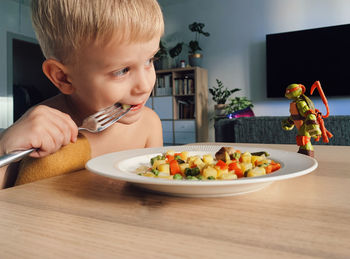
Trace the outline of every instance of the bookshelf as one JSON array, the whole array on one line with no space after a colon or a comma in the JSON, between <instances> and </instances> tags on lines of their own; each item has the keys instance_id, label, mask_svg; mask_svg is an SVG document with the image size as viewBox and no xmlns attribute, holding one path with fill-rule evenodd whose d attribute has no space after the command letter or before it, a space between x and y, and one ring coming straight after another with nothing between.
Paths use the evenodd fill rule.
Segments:
<instances>
[{"instance_id":1,"label":"bookshelf","mask_svg":"<svg viewBox=\"0 0 350 259\"><path fill-rule=\"evenodd\" d=\"M162 122L163 130L164 145L174 145L208 141L208 85L207 70L199 67L191 67L187 68L178 68L163 70L156 70L157 79L150 99L148 104L159 116Z\"/></svg>"}]
</instances>

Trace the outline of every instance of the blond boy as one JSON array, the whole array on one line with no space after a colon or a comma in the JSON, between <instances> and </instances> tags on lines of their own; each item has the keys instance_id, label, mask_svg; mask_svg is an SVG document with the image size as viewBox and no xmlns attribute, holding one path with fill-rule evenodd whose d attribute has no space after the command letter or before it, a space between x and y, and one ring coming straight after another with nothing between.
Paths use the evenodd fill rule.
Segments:
<instances>
[{"instance_id":1,"label":"blond boy","mask_svg":"<svg viewBox=\"0 0 350 259\"><path fill-rule=\"evenodd\" d=\"M162 146L162 132L159 117L150 109L144 106L150 95L155 82L155 73L152 60L158 50L160 38L164 27L162 14L157 0L32 0L32 21L41 47L46 58L42 67L44 73L59 90L60 94L31 109L0 136L0 155L17 150L35 148L39 150L32 153L32 157L43 157L56 152L63 146L76 141L79 127L85 117L117 102L136 106L117 123L106 130L97 134L86 132L82 132L89 142L92 158L105 153L129 149ZM6 179L6 166L0 170L0 187L4 186Z\"/></svg>"}]
</instances>

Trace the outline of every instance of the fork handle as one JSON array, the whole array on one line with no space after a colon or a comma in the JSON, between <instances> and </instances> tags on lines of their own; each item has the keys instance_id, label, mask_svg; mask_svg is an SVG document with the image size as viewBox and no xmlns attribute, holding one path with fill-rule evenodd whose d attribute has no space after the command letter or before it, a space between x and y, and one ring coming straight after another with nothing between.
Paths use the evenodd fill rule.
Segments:
<instances>
[{"instance_id":1,"label":"fork handle","mask_svg":"<svg viewBox=\"0 0 350 259\"><path fill-rule=\"evenodd\" d=\"M2 167L11 163L15 161L19 160L28 155L37 149L33 148L31 148L31 149L20 151L15 151L8 154L4 155L0 157L0 167Z\"/></svg>"}]
</instances>

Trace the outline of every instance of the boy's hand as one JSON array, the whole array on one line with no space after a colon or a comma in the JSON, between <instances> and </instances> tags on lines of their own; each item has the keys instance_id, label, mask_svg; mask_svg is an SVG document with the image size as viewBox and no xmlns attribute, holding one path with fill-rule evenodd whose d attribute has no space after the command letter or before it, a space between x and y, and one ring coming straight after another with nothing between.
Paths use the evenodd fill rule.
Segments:
<instances>
[{"instance_id":1,"label":"boy's hand","mask_svg":"<svg viewBox=\"0 0 350 259\"><path fill-rule=\"evenodd\" d=\"M0 140L0 154L6 154L14 151L34 148L39 149L31 153L30 156L35 157L41 157L46 156L55 152L63 146L76 141L78 133L78 127L70 117L70 116L60 111L44 105L38 105L29 110L17 121L2 134Z\"/></svg>"}]
</instances>

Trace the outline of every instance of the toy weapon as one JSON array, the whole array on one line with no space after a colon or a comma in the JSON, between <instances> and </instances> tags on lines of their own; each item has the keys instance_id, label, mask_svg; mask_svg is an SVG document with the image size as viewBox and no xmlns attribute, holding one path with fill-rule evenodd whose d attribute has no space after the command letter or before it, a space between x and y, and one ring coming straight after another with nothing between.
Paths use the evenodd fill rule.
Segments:
<instances>
[{"instance_id":1,"label":"toy weapon","mask_svg":"<svg viewBox=\"0 0 350 259\"><path fill-rule=\"evenodd\" d=\"M326 108L327 112L327 114L326 115L322 115L322 113L317 109L315 109L315 114L317 118L317 122L319 123L321 132L322 132L322 141L326 143L330 142L328 141L330 140L328 139L333 137L333 134L328 131L325 127L323 118L327 118L329 115L329 109L328 102L319 81L317 81L311 86L310 95L312 95L316 87ZM315 140L318 141L319 141L320 137L319 137Z\"/></svg>"}]
</instances>

